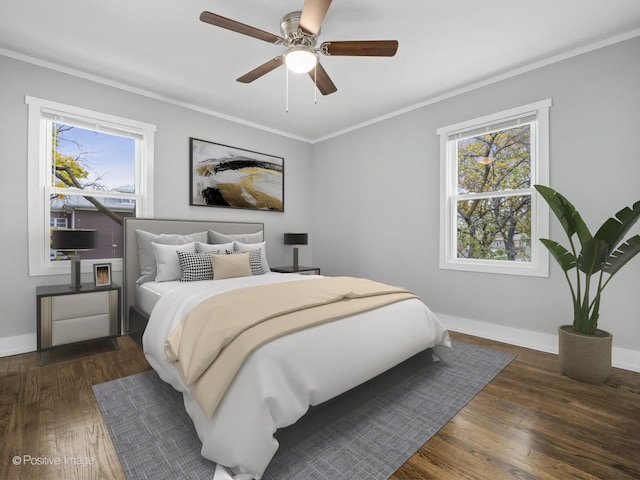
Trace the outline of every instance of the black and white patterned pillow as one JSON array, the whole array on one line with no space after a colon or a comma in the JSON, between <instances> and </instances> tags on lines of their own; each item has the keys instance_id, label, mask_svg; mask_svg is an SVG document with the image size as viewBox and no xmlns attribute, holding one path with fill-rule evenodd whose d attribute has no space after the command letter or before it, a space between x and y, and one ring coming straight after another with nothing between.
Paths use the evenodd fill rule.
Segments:
<instances>
[{"instance_id":1,"label":"black and white patterned pillow","mask_svg":"<svg viewBox=\"0 0 640 480\"><path fill-rule=\"evenodd\" d=\"M213 269L211 257L211 253L194 253L177 251L180 267L180 282L187 282L207 280L213 280Z\"/></svg>"},{"instance_id":2,"label":"black and white patterned pillow","mask_svg":"<svg viewBox=\"0 0 640 480\"><path fill-rule=\"evenodd\" d=\"M250 267L253 275L262 275L266 273L263 267L261 249L256 249L258 250L249 251L249 257ZM226 254L236 255L235 254L247 253L248 252L243 252L226 250Z\"/></svg>"}]
</instances>

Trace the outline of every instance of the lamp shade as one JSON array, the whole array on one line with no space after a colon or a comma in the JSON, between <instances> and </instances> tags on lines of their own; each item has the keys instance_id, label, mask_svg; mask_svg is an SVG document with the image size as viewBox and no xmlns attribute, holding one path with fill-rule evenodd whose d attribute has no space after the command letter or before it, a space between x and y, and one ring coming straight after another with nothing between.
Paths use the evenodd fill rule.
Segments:
<instances>
[{"instance_id":1,"label":"lamp shade","mask_svg":"<svg viewBox=\"0 0 640 480\"><path fill-rule=\"evenodd\" d=\"M284 245L308 245L308 233L284 233Z\"/></svg>"},{"instance_id":2,"label":"lamp shade","mask_svg":"<svg viewBox=\"0 0 640 480\"><path fill-rule=\"evenodd\" d=\"M91 250L97 248L98 238L97 231L89 229L54 229L52 232L52 250L68 251Z\"/></svg>"}]
</instances>

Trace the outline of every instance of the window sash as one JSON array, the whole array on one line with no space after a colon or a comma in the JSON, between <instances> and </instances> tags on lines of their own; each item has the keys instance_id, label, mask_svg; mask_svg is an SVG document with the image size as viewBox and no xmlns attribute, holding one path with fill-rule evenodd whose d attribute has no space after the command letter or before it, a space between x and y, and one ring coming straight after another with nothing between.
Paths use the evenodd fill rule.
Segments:
<instances>
[{"instance_id":1,"label":"window sash","mask_svg":"<svg viewBox=\"0 0 640 480\"><path fill-rule=\"evenodd\" d=\"M459 256L459 245L461 233L463 229L460 223L460 214L457 208L461 202L467 202L473 200L486 200L512 198L522 198L527 197L532 201L535 190L531 188L531 191L527 191L521 190L519 195L483 195L482 197L460 198L453 199L452 203L455 209L455 219L452 237L454 244L452 247L456 251L455 258L465 261L475 261L482 262L495 260L489 258L469 257ZM533 259L528 260L496 260L499 262L516 263L519 265L526 265L531 263ZM533 221L531 203L528 209L531 224L528 226L531 228ZM533 237L530 234L529 251L529 256L531 258ZM499 235L494 234L494 242ZM482 226L482 222L478 222L477 226Z\"/></svg>"},{"instance_id":2,"label":"window sash","mask_svg":"<svg viewBox=\"0 0 640 480\"><path fill-rule=\"evenodd\" d=\"M137 200L142 200L142 195L134 193L111 191L90 190L80 189L72 187L67 188L65 187L58 187L44 186L48 194L72 195L87 196L105 198L129 198Z\"/></svg>"},{"instance_id":3,"label":"window sash","mask_svg":"<svg viewBox=\"0 0 640 480\"><path fill-rule=\"evenodd\" d=\"M61 124L80 128L101 133L107 133L111 135L122 136L129 138L133 138L135 147L134 158L135 169L134 176L134 192L132 193L110 191L106 192L98 190L89 190L79 189L72 187L55 187L55 177L50 172L48 177L52 180L46 184L51 188L53 193L60 193L76 191L85 192L80 195L85 195L90 191L95 193L90 196L108 196L113 197L121 195L135 195L141 201L140 185L139 178L140 170L138 167L144 160L142 156L143 149L140 144L144 142L144 136L133 136L110 132L107 128L101 129L95 120L92 125L81 125L80 122L73 122L74 118L56 119L47 119L43 114L43 127L47 133L46 158L47 165L46 166L47 171L52 172L53 164L53 144L52 133L54 124ZM104 193L108 195L100 195Z\"/></svg>"},{"instance_id":4,"label":"window sash","mask_svg":"<svg viewBox=\"0 0 640 480\"><path fill-rule=\"evenodd\" d=\"M532 195L536 190L532 187L530 188L522 189L504 190L506 191L493 190L489 192L482 192L462 194L456 194L452 195L452 199L460 201L467 200L481 199L503 197L517 196L528 195Z\"/></svg>"},{"instance_id":5,"label":"window sash","mask_svg":"<svg viewBox=\"0 0 640 480\"><path fill-rule=\"evenodd\" d=\"M537 170L538 154L537 146L538 142L538 135L537 122L536 117L531 121L531 115L527 115L527 123L516 123L520 120L518 118L492 125L499 125L499 127L488 131L476 132L472 135L453 139L449 138L448 142L451 148L452 162L455 158L455 171L454 176L450 179L453 184L451 187L453 192L457 192L459 184L458 155L458 141L481 135L512 129L526 125L530 126L529 134L530 138L529 155L529 165L530 185L529 189L533 191L533 185L535 182L534 174ZM492 190L492 191L508 193L514 190Z\"/></svg>"}]
</instances>

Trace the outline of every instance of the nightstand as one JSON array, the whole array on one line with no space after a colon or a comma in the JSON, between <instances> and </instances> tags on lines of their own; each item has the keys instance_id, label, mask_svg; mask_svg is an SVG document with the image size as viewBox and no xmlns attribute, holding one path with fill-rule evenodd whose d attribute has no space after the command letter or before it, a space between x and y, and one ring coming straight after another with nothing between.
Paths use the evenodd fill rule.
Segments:
<instances>
[{"instance_id":1,"label":"nightstand","mask_svg":"<svg viewBox=\"0 0 640 480\"><path fill-rule=\"evenodd\" d=\"M309 275L320 275L320 268L316 267L312 267L300 266L296 267L290 266L285 266L283 267L271 267L271 271L279 273L295 273Z\"/></svg>"},{"instance_id":2,"label":"nightstand","mask_svg":"<svg viewBox=\"0 0 640 480\"><path fill-rule=\"evenodd\" d=\"M37 349L40 354L40 366L47 362L47 351L54 348L89 340L109 338L117 350L118 346L115 338L120 335L121 286L114 284L109 286L97 287L92 283L86 283L79 289L70 288L68 284L62 285L41 286L36 288L37 308Z\"/></svg>"}]
</instances>

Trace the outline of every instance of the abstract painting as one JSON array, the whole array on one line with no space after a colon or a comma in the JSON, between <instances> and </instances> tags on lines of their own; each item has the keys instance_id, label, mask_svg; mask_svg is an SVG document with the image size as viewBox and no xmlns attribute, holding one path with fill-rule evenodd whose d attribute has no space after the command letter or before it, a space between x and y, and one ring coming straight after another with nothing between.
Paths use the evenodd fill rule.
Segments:
<instances>
[{"instance_id":1,"label":"abstract painting","mask_svg":"<svg viewBox=\"0 0 640 480\"><path fill-rule=\"evenodd\" d=\"M190 138L191 179L190 184L190 205L252 209L284 212L284 158L194 138Z\"/></svg>"}]
</instances>

